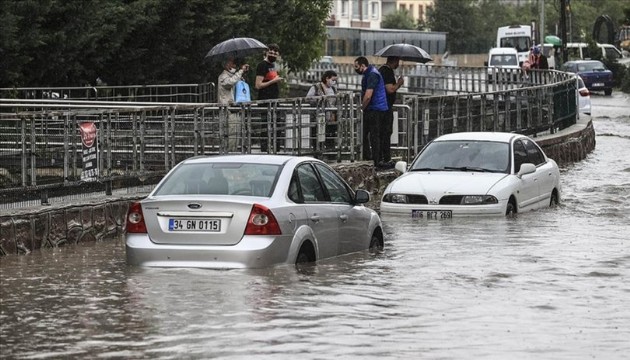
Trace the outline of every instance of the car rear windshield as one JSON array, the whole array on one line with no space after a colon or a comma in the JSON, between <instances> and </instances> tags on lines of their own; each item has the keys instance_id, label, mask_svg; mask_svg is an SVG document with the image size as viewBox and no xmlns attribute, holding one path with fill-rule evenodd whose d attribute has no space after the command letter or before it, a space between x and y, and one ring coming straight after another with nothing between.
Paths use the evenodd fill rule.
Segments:
<instances>
[{"instance_id":1,"label":"car rear windshield","mask_svg":"<svg viewBox=\"0 0 630 360\"><path fill-rule=\"evenodd\" d=\"M224 163L189 163L178 166L153 193L154 196L169 195L182 195L205 194L257 196L270 197L273 192L273 187L280 172L281 165L248 163Z\"/></svg>"},{"instance_id":2,"label":"car rear windshield","mask_svg":"<svg viewBox=\"0 0 630 360\"><path fill-rule=\"evenodd\" d=\"M508 143L487 141L437 141L428 144L413 164L411 170L431 170L448 171L453 170L476 171L509 173L509 147Z\"/></svg>"},{"instance_id":3,"label":"car rear windshield","mask_svg":"<svg viewBox=\"0 0 630 360\"><path fill-rule=\"evenodd\" d=\"M602 63L598 61L594 61L592 62L587 62L581 63L577 65L577 70L582 72L583 71L604 71L607 69L606 68L603 63Z\"/></svg>"}]
</instances>

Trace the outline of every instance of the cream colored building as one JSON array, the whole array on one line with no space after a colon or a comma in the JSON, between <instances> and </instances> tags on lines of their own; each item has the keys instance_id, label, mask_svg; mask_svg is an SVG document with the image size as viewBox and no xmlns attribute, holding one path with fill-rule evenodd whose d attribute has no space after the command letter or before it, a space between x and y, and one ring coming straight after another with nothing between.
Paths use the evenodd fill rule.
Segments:
<instances>
[{"instance_id":1,"label":"cream colored building","mask_svg":"<svg viewBox=\"0 0 630 360\"><path fill-rule=\"evenodd\" d=\"M359 28L380 29L380 24L382 20L382 0L332 0L333 5L329 19L326 24L330 26L350 28Z\"/></svg>"},{"instance_id":2,"label":"cream colored building","mask_svg":"<svg viewBox=\"0 0 630 360\"><path fill-rule=\"evenodd\" d=\"M428 9L434 6L434 0L382 0L382 7L384 16L389 14L398 10L407 10L412 18L417 22L419 20L426 21Z\"/></svg>"}]
</instances>

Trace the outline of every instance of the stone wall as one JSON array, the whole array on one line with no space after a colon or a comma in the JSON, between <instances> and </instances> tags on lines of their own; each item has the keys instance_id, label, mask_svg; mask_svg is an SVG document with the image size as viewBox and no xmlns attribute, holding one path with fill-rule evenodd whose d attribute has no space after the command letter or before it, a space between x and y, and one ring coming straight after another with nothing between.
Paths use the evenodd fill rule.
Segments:
<instances>
[{"instance_id":1,"label":"stone wall","mask_svg":"<svg viewBox=\"0 0 630 360\"><path fill-rule=\"evenodd\" d=\"M42 206L32 209L23 210L0 216L0 255L27 254L35 250L91 241L100 241L119 237L123 233L126 213L130 202L140 199L147 194L139 194L132 196L115 198L109 197L95 198L83 203L64 206L46 207ZM587 125L577 130L546 136L536 140L549 157L557 161L560 165L584 159L595 147L595 133L592 123L588 121ZM364 189L371 193L371 201L366 205L377 210L383 189L398 175L394 170L376 172L371 162L333 163L332 167L341 174L352 187Z\"/></svg>"}]
</instances>

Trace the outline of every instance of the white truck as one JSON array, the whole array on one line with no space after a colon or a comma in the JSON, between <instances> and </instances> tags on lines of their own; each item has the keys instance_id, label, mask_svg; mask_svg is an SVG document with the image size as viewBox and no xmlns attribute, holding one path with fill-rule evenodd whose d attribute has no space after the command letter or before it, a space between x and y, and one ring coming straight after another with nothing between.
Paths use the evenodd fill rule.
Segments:
<instances>
[{"instance_id":1,"label":"white truck","mask_svg":"<svg viewBox=\"0 0 630 360\"><path fill-rule=\"evenodd\" d=\"M528 58L530 47L531 49L533 43L532 36L532 28L528 25L513 25L507 26L499 27L497 31L497 40L496 47L501 48L509 47L517 49L519 65L522 65L524 61Z\"/></svg>"}]
</instances>

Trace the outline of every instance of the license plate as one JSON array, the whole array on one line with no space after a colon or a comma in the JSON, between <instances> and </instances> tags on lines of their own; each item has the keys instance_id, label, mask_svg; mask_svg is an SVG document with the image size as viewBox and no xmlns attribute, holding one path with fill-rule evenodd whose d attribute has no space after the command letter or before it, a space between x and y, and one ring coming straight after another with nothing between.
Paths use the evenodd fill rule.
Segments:
<instances>
[{"instance_id":1,"label":"license plate","mask_svg":"<svg viewBox=\"0 0 630 360\"><path fill-rule=\"evenodd\" d=\"M604 83L593 83L593 87L603 87L604 85Z\"/></svg>"},{"instance_id":2,"label":"license plate","mask_svg":"<svg viewBox=\"0 0 630 360\"><path fill-rule=\"evenodd\" d=\"M168 229L173 232L178 231L194 231L217 232L221 231L221 219L169 219L169 224Z\"/></svg>"},{"instance_id":3,"label":"license plate","mask_svg":"<svg viewBox=\"0 0 630 360\"><path fill-rule=\"evenodd\" d=\"M417 219L439 220L442 219L452 219L452 210L429 210L431 211L423 210L412 210L412 218Z\"/></svg>"}]
</instances>

